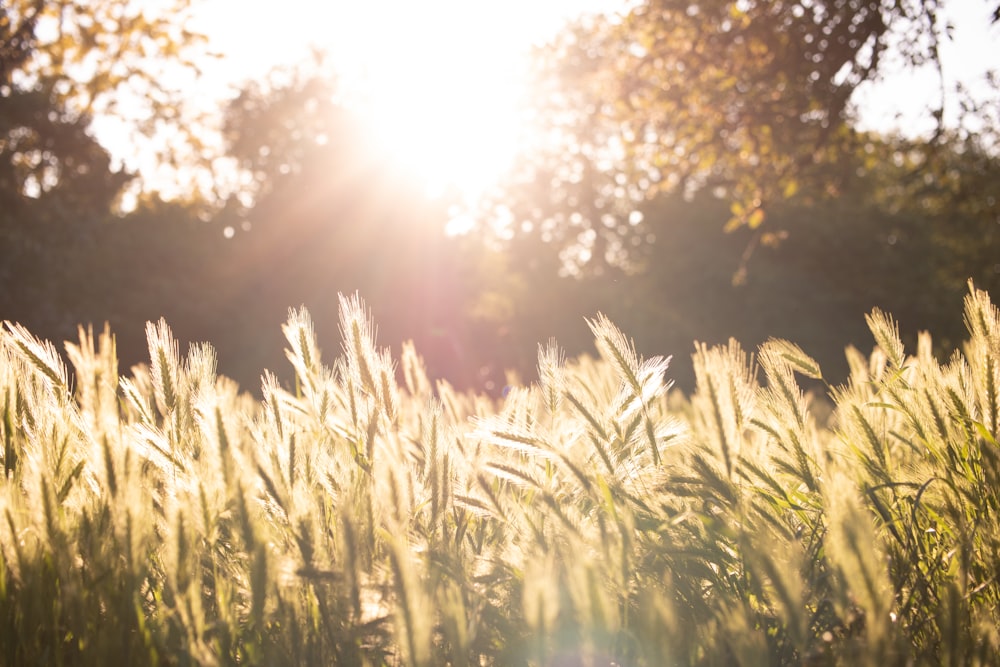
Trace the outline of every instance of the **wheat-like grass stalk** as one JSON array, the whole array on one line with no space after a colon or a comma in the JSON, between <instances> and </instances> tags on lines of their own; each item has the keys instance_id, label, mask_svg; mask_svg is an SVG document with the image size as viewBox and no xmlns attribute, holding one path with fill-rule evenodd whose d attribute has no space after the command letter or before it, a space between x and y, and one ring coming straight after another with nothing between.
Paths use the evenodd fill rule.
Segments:
<instances>
[{"instance_id":1,"label":"wheat-like grass stalk","mask_svg":"<svg viewBox=\"0 0 1000 667\"><path fill-rule=\"evenodd\" d=\"M340 357L324 365L307 311L291 311L285 329L294 388L264 372L259 402L216 375L214 351L196 344L183 356L164 321L147 326L151 363L119 379L112 337L86 330L67 349L73 380L52 347L11 324L0 333L0 424L5 469L0 491L0 663L102 664L112 655L132 664L350 664L395 665L620 664L993 664L998 658L1000 458L997 454L997 313L986 295L971 289L966 304L969 344L941 365L925 335L908 358L891 317L876 311L868 318L877 347L870 356L848 351L851 379L827 394L834 407L829 422L814 417L816 401L799 382L824 378L816 362L793 343L769 340L751 357L736 343L695 346L696 393L689 399L669 391L667 357L640 358L633 343L603 315L590 322L601 358L566 359L554 341L539 349L539 382L519 384L502 400L456 390L444 381L432 382L412 345L404 346L397 387L395 362L376 342L370 316L358 296L340 299Z\"/></svg>"}]
</instances>

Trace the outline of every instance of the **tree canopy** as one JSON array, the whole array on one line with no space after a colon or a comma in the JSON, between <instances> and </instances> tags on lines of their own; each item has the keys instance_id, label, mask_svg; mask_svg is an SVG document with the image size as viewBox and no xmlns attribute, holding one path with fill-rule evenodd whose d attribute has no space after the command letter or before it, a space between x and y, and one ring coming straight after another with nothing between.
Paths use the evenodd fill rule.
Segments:
<instances>
[{"instance_id":1,"label":"tree canopy","mask_svg":"<svg viewBox=\"0 0 1000 667\"><path fill-rule=\"evenodd\" d=\"M941 2L872 0L730 1L649 0L636 3L623 17L586 17L538 53L536 116L548 143L525 160L488 208L492 217L511 220L512 233L540 234L561 247L571 274L586 263L600 271L612 266L635 271L650 233L641 225L640 203L659 193L709 191L731 202L728 226L758 228L776 203L794 198L807 189L812 195L837 195L846 175L838 171L845 154L862 151L872 138L856 130L857 111L852 98L861 85L883 76L887 60L913 67L940 66L940 44L950 33ZM981 119L970 126L988 135L991 110L972 107L959 91L947 91L967 114ZM927 143L946 143L955 139L939 105L926 111L938 121L938 134Z\"/></svg>"},{"instance_id":2,"label":"tree canopy","mask_svg":"<svg viewBox=\"0 0 1000 667\"><path fill-rule=\"evenodd\" d=\"M126 0L13 0L0 6L0 161L13 167L20 187L32 196L51 188L75 170L90 168L85 161L75 160L53 143L52 135L83 132L93 136L95 119L114 130L124 142L139 143L144 150L159 150L161 159L169 162L170 151L186 140L196 141L196 129L185 116L184 87L198 75L198 58L205 56L204 37L187 29L192 0L159 0L155 3ZM151 138L156 134L173 136L171 150ZM103 171L99 164L93 164L93 172Z\"/></svg>"},{"instance_id":3,"label":"tree canopy","mask_svg":"<svg viewBox=\"0 0 1000 667\"><path fill-rule=\"evenodd\" d=\"M122 220L115 209L124 188L135 175L118 163L96 136L94 120L118 123L146 137L174 125L176 143L185 140L179 117L182 89L178 77L196 70L193 58L201 39L184 29L188 0L165 0L155 3L122 0L14 0L0 5L0 317L33 326L58 341L72 336L78 324L110 322L121 327L124 359L137 359L142 344L132 345L143 321L169 314L183 326L203 318L197 308L206 301L195 297L211 280L211 256L217 254L212 233L185 208L156 205Z\"/></svg>"}]
</instances>

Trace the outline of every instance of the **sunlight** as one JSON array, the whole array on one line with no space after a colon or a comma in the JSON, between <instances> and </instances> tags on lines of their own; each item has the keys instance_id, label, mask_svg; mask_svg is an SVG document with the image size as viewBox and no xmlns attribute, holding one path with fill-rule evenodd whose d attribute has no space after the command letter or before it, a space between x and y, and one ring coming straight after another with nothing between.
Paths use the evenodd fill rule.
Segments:
<instances>
[{"instance_id":1,"label":"sunlight","mask_svg":"<svg viewBox=\"0 0 1000 667\"><path fill-rule=\"evenodd\" d=\"M271 66L304 58L313 46L327 53L345 99L361 113L380 150L398 167L407 172L432 196L449 191L474 200L500 176L527 140L521 107L530 46L552 37L565 22L584 12L608 8L609 0L554 0L544 3L522 0L488 4L454 0L359 2L325 2L321 0L286 0L279 14L273 14L273 5L247 12L256 2L237 5L229 0L208 0L204 24L212 42L224 53L231 78L257 77ZM218 29L235 11L242 15L240 31Z\"/></svg>"},{"instance_id":2,"label":"sunlight","mask_svg":"<svg viewBox=\"0 0 1000 667\"><path fill-rule=\"evenodd\" d=\"M385 20L386 7L357 2L342 30L335 30L329 52L348 92L357 94L360 108L382 150L389 154L394 162L419 178L429 194L439 194L451 187L470 197L480 193L510 162L519 146L519 101L525 65L524 55L509 41L513 31L510 13L488 12L457 0L441 0L423 3L398 2L388 10L393 20Z\"/></svg>"}]
</instances>

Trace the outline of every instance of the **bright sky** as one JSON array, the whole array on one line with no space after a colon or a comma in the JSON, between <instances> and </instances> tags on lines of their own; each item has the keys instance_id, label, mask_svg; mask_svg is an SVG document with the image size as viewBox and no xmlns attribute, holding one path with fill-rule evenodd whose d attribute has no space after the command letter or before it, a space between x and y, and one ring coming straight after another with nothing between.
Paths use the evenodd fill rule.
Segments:
<instances>
[{"instance_id":1,"label":"bright sky","mask_svg":"<svg viewBox=\"0 0 1000 667\"><path fill-rule=\"evenodd\" d=\"M941 17L954 25L953 39L943 41L940 46L946 90L953 90L955 82L960 81L974 89L983 90L982 83L986 70L1000 71L1000 23L992 24L992 13L997 3L984 0L944 0ZM936 108L940 103L940 82L934 68L927 67L920 71L898 71L879 84L866 84L856 95L855 100L861 108L861 128L886 132L900 127L907 134L920 135L933 133L933 120L924 112L928 108ZM954 123L957 111L956 103L953 96L945 108L945 120Z\"/></svg>"},{"instance_id":2,"label":"bright sky","mask_svg":"<svg viewBox=\"0 0 1000 667\"><path fill-rule=\"evenodd\" d=\"M528 48L552 37L569 18L585 13L622 7L622 0L507 0L498 3L481 0L284 0L279 4L257 0L205 0L197 28L210 36L212 48L230 56L211 67L210 75L222 81L258 78L277 63L293 63L308 56L313 44L329 52L345 93L359 101L374 134L397 163L418 175L431 193L452 185L471 196L486 187L515 156L521 130L517 102L522 90Z\"/></svg>"},{"instance_id":3,"label":"bright sky","mask_svg":"<svg viewBox=\"0 0 1000 667\"><path fill-rule=\"evenodd\" d=\"M431 193L453 184L472 198L504 170L516 153L522 127L517 106L528 47L552 37L566 21L585 12L616 11L628 4L625 0L419 0L237 0L203 0L196 8L194 28L210 36L210 48L226 56L206 66L206 76L190 97L206 108L231 95L232 86L248 79L261 78L276 65L294 63L308 56L313 44L329 52L345 93L364 101L364 117L394 161L421 178ZM911 133L927 132L930 119L918 112L934 102L938 84L932 72L891 75L882 84L866 86L856 99L862 104L862 127L886 131L899 126ZM991 3L984 0L948 0L943 4L956 25L956 41L942 45L946 77L974 82L989 68L1000 70L1000 49L995 48L1000 26L990 26Z\"/></svg>"}]
</instances>

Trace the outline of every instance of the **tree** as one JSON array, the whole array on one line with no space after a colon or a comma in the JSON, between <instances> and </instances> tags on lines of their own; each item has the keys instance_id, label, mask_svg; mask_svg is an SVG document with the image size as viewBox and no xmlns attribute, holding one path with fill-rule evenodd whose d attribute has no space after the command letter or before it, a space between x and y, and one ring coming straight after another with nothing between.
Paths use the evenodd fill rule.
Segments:
<instances>
[{"instance_id":1,"label":"tree","mask_svg":"<svg viewBox=\"0 0 1000 667\"><path fill-rule=\"evenodd\" d=\"M120 0L15 0L0 4L0 286L0 319L17 320L52 341L74 337L78 323L111 321L124 337L141 336L143 320L174 313L181 322L205 319L189 313L207 300L197 290L212 282L191 267L214 250L204 222L198 229L192 212L177 206L169 210L143 210L124 219L111 213L124 187L135 180L94 137L93 119L98 115L127 122L132 114L147 115L150 124L136 131L152 131L157 123L176 122L180 100L168 72L194 72L194 63L188 60L200 39L183 29L187 0L166 0L154 9L149 3ZM138 362L138 344L128 344L122 359Z\"/></svg>"},{"instance_id":2,"label":"tree","mask_svg":"<svg viewBox=\"0 0 1000 667\"><path fill-rule=\"evenodd\" d=\"M150 140L156 133L173 135L174 150L185 137L195 143L197 127L186 115L181 83L198 76L197 59L203 56L204 37L185 28L192 0L164 0L154 5L133 0L13 0L0 5L0 132L0 162L14 166L22 181L16 186L29 196L52 186L66 173L88 167L80 164L66 165L58 154L43 146L57 123L92 131L95 117L130 128L132 141ZM51 114L23 114L26 104L37 110L46 104ZM158 143L150 141L143 147L155 149Z\"/></svg>"},{"instance_id":3,"label":"tree","mask_svg":"<svg viewBox=\"0 0 1000 667\"><path fill-rule=\"evenodd\" d=\"M775 203L795 198L802 190L836 195L844 176L836 171L843 154L861 151L867 140L854 129L853 93L861 84L878 79L889 54L914 66L939 63L938 46L950 29L941 18L942 2L917 0L803 0L782 2L705 0L645 0L619 18L592 16L576 24L538 54L536 117L548 144L526 159L488 208L492 215L511 220L513 232L543 233L561 247L571 273L585 263L598 272L614 266L628 271L640 270L648 232L638 214L643 201L660 193L710 192L731 202L728 226L758 229ZM939 121L939 131L930 144L945 139L941 107L927 110Z\"/></svg>"},{"instance_id":4,"label":"tree","mask_svg":"<svg viewBox=\"0 0 1000 667\"><path fill-rule=\"evenodd\" d=\"M290 307L306 304L312 314L321 340L329 347L336 345L336 295L360 292L380 322L379 340L394 345L413 338L435 377L446 376L457 384L471 384L476 370L473 339L464 312L469 287L460 277L461 264L467 260L453 250L456 244L445 238L446 204L429 200L391 158L375 147L359 118L340 102L336 81L309 63L282 70L247 86L227 107L224 131L229 155L249 179L240 195L231 198L217 220L228 228L230 250L222 260L229 267L226 279L216 289L228 295L225 301L234 305L234 322L218 339L220 350L233 355L248 372L239 379L255 380L262 366L283 371L281 328Z\"/></svg>"}]
</instances>

